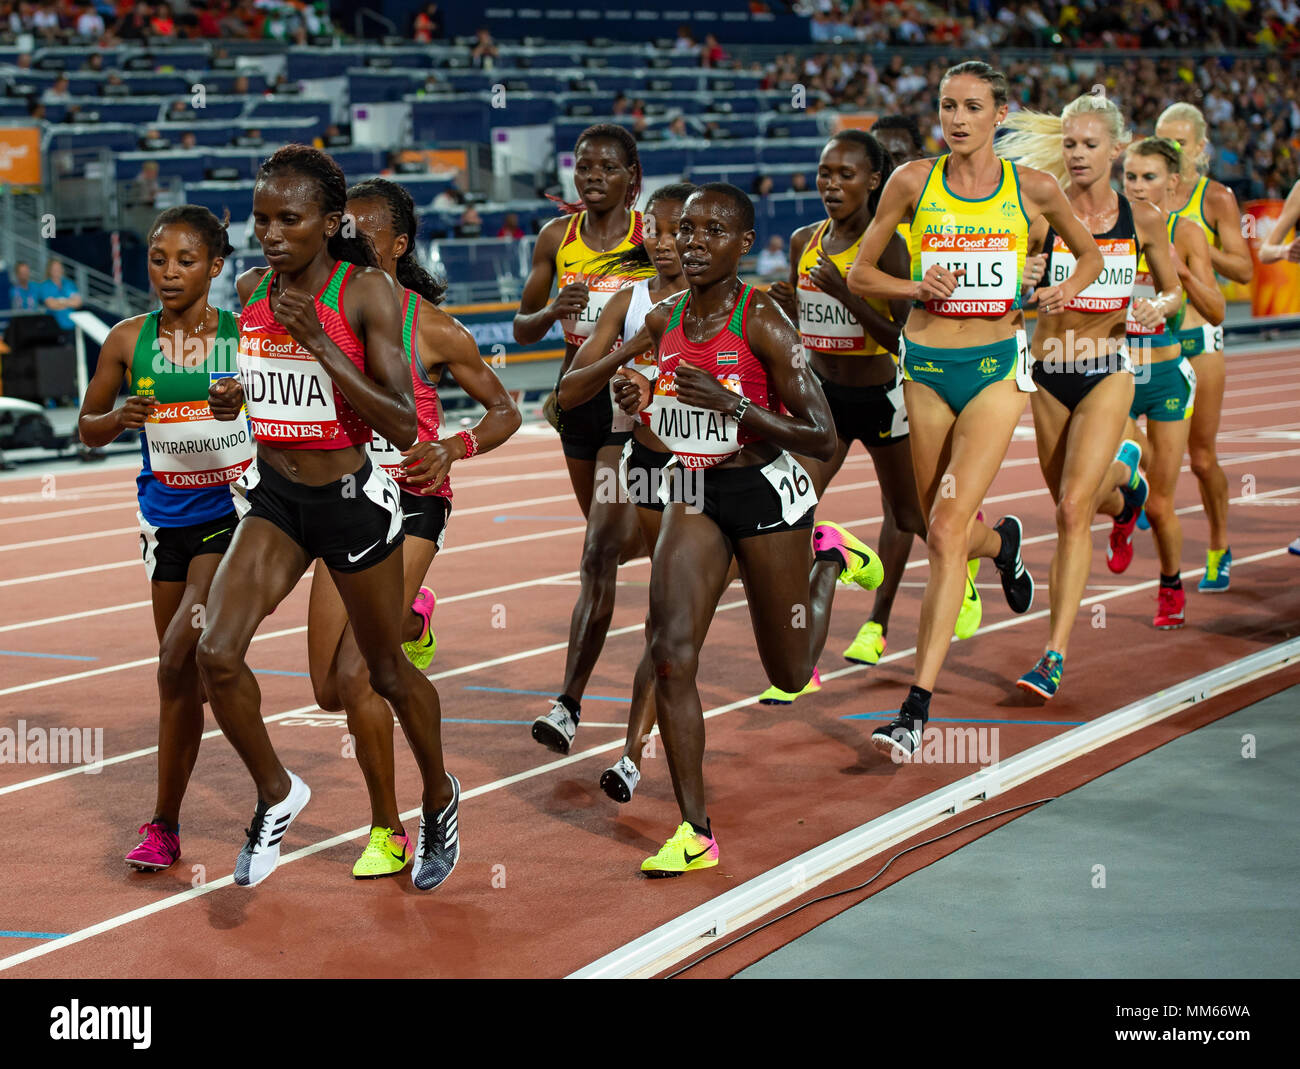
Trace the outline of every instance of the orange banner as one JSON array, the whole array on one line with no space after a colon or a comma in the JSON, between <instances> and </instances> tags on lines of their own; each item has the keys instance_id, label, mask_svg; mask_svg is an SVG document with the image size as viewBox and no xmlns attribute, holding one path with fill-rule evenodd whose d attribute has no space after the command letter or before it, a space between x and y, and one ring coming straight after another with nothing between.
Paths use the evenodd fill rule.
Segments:
<instances>
[{"instance_id":1,"label":"orange banner","mask_svg":"<svg viewBox=\"0 0 1300 1069\"><path fill-rule=\"evenodd\" d=\"M842 112L832 115L832 130L837 133L842 130L851 129L870 130L879 117L877 113L846 113Z\"/></svg>"},{"instance_id":2,"label":"orange banner","mask_svg":"<svg viewBox=\"0 0 1300 1069\"><path fill-rule=\"evenodd\" d=\"M468 165L466 151L457 149L403 150L398 155L399 162L424 162L431 172L456 171L465 171Z\"/></svg>"},{"instance_id":3,"label":"orange banner","mask_svg":"<svg viewBox=\"0 0 1300 1069\"><path fill-rule=\"evenodd\" d=\"M34 127L0 126L0 183L16 185L37 185L41 184L40 147L40 128Z\"/></svg>"},{"instance_id":4,"label":"orange banner","mask_svg":"<svg viewBox=\"0 0 1300 1069\"><path fill-rule=\"evenodd\" d=\"M1254 277L1251 285L1252 315L1259 316L1291 315L1300 313L1300 265L1282 261L1264 264L1258 258L1259 248L1269 236L1283 208L1284 201L1277 199L1249 201L1242 207L1247 221L1246 233L1254 265ZM1286 235L1279 235L1275 242L1282 239Z\"/></svg>"}]
</instances>

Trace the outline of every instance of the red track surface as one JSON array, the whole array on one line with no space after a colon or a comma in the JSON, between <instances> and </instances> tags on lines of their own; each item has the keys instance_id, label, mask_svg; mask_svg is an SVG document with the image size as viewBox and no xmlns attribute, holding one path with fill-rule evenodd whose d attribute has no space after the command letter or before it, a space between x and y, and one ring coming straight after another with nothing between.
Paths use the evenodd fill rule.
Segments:
<instances>
[{"instance_id":1,"label":"red track surface","mask_svg":"<svg viewBox=\"0 0 1300 1069\"><path fill-rule=\"evenodd\" d=\"M148 587L135 554L133 469L93 470L0 482L0 650L96 657L86 662L0 655L0 726L103 728L106 758L147 751L102 768L33 784L61 767L0 764L5 810L0 931L91 934L77 942L0 938L0 969L19 976L559 976L571 971L748 878L972 771L968 764L896 766L876 755L866 740L876 721L842 717L894 709L906 691L925 554L916 546L892 624L889 661L873 670L847 668L838 656L870 609L870 594L842 587L822 668L843 675L787 710L745 704L764 687L739 585L728 592L702 655L701 691L706 710L729 707L709 722L707 776L723 860L718 869L673 881L643 881L637 868L679 822L663 759L650 761L634 802L617 808L595 784L622 744L624 705L591 696L626 696L641 647L647 562L626 565L610 638L588 691L579 753L558 761L531 740L527 723L545 707L544 697L466 689L480 687L553 693L560 679L583 526L550 430L460 467L448 546L433 567L440 649L434 667L446 717L469 720L443 729L449 765L464 784L461 861L452 879L432 896L416 893L407 879L355 883L349 869L364 840L369 810L356 762L342 756L344 723L315 710L304 676L260 676L271 735L285 763L312 785L313 801L286 838L280 870L257 889L192 889L230 875L255 796L242 766L220 734L204 743L183 814L183 860L170 872L145 876L121 863L153 803L156 718ZM999 721L1003 757L1185 678L1291 637L1300 619L1299 563L1284 548L1300 531L1300 377L1293 352L1231 355L1220 455L1236 502L1230 520L1235 561L1232 592L1210 598L1189 589L1185 631L1153 631L1155 558L1145 539L1129 575L1113 578L1105 568L1099 532L1090 594L1106 607L1104 630L1084 606L1061 693L1048 707L1029 700L1012 684L1037 658L1046 636L1046 574L1054 537L1051 502L1039 476L1028 418L987 498L987 511L1019 514L1028 540L1023 558L1040 580L1039 600L1027 618L1011 617L989 567L984 568L985 630L952 649L933 704L935 718ZM254 669L305 673L305 581L265 624L249 655ZM874 537L880 506L868 458L855 452L818 512ZM1206 529L1194 480L1186 471L1179 485L1189 573L1204 561ZM398 801L418 806L419 782L408 750L398 743ZM11 958L31 947L50 952L16 964ZM49 618L106 609L70 624Z\"/></svg>"}]
</instances>

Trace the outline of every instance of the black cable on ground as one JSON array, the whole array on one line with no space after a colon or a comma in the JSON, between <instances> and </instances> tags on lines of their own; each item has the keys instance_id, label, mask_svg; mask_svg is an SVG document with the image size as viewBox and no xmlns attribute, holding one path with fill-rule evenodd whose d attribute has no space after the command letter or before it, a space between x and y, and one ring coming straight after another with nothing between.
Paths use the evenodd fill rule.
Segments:
<instances>
[{"instance_id":1,"label":"black cable on ground","mask_svg":"<svg viewBox=\"0 0 1300 1069\"><path fill-rule=\"evenodd\" d=\"M978 818L933 838L907 848L892 856L878 872L861 884L815 898L769 920L722 945L712 949L697 959L667 975L663 979L672 979L755 934L815 904L865 889L883 875L896 860L909 853L940 841L976 825L1028 808L1041 805L1054 800L1057 795L1025 803Z\"/></svg>"}]
</instances>

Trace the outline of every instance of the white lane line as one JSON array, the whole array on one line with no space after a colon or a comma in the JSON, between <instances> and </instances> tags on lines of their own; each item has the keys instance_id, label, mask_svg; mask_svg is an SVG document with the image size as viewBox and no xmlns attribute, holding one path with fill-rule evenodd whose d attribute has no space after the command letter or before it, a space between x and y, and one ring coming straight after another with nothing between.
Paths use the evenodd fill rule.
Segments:
<instances>
[{"instance_id":1,"label":"white lane line","mask_svg":"<svg viewBox=\"0 0 1300 1069\"><path fill-rule=\"evenodd\" d=\"M96 609L92 609L24 622L0 626L0 633L25 630L39 626L65 622L73 620L80 620L93 616L104 615L151 606L152 602L148 600L144 600Z\"/></svg>"},{"instance_id":2,"label":"white lane line","mask_svg":"<svg viewBox=\"0 0 1300 1069\"><path fill-rule=\"evenodd\" d=\"M138 507L138 502L134 497L130 500L120 502L106 503L101 505L81 508L55 510L47 513L29 514L14 517L0 518L0 525L5 525L23 522L33 522L86 514L99 513L107 509L115 508Z\"/></svg>"},{"instance_id":3,"label":"white lane line","mask_svg":"<svg viewBox=\"0 0 1300 1069\"><path fill-rule=\"evenodd\" d=\"M0 587L6 587L96 573L105 570L142 566L142 561L138 557L126 561L112 562L75 569L70 569L11 579L0 580Z\"/></svg>"},{"instance_id":4,"label":"white lane line","mask_svg":"<svg viewBox=\"0 0 1300 1069\"><path fill-rule=\"evenodd\" d=\"M0 545L0 552L4 552L38 548L55 545L129 534L139 535L140 530L138 525L124 528L109 529L55 537L18 543Z\"/></svg>"},{"instance_id":5,"label":"white lane line","mask_svg":"<svg viewBox=\"0 0 1300 1069\"><path fill-rule=\"evenodd\" d=\"M161 899L1 959L0 972L26 962L64 949L125 925L183 904L197 897L234 884L233 874ZM615 740L462 792L462 800L469 800L621 748L624 740ZM279 861L282 866L368 835L371 827L367 824L283 855ZM1050 609L1000 621L982 628L982 632L1001 630L1050 616ZM1082 600L1081 605L1087 605L1120 597L1158 586L1158 579L1123 590L1104 593ZM703 718L710 719L757 703L758 696L754 695L706 711ZM1282 548L1246 557L1233 563L1238 566L1278 556L1288 551ZM867 670L866 666L854 665L823 675L824 681ZM890 662L915 653L915 647L881 657L881 663ZM417 808L400 814L403 821L414 819L421 811ZM1183 573L1192 578L1203 573L1204 569Z\"/></svg>"}]
</instances>

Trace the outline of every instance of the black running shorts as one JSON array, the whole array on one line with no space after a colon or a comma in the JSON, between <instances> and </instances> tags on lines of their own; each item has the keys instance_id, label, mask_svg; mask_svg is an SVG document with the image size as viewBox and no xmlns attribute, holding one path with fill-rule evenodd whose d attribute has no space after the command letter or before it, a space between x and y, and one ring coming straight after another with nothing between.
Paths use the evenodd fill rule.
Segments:
<instances>
[{"instance_id":1,"label":"black running shorts","mask_svg":"<svg viewBox=\"0 0 1300 1069\"><path fill-rule=\"evenodd\" d=\"M432 541L441 549L443 544L452 504L448 498L434 495L427 496L412 494L403 489L400 495L404 531L406 535Z\"/></svg>"},{"instance_id":2,"label":"black running shorts","mask_svg":"<svg viewBox=\"0 0 1300 1069\"><path fill-rule=\"evenodd\" d=\"M148 578L156 582L187 582L189 564L195 557L206 554L222 555L231 543L238 520L234 507L227 515L199 524L182 527L153 527L138 513L142 554Z\"/></svg>"},{"instance_id":3,"label":"black running shorts","mask_svg":"<svg viewBox=\"0 0 1300 1069\"><path fill-rule=\"evenodd\" d=\"M906 438L909 433L907 414L903 399L902 380L900 373L893 382L864 387L844 386L817 375L829 405L838 437L849 444L857 440L868 448L891 445Z\"/></svg>"}]
</instances>

